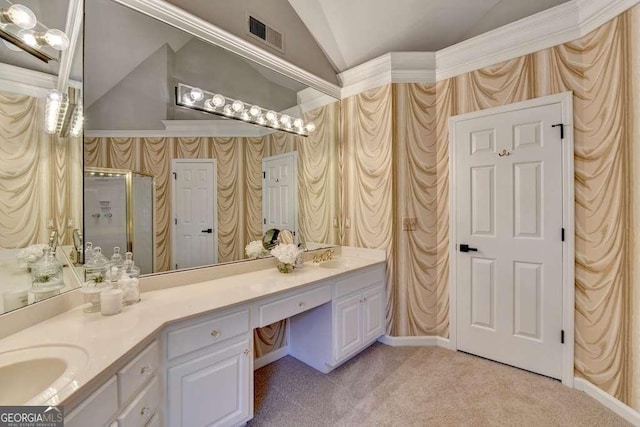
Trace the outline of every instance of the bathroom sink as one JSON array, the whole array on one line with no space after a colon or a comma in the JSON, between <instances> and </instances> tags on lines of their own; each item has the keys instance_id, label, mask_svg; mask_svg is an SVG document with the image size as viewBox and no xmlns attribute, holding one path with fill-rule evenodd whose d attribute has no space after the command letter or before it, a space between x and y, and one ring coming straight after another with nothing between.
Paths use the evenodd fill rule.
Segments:
<instances>
[{"instance_id":1,"label":"bathroom sink","mask_svg":"<svg viewBox=\"0 0 640 427\"><path fill-rule=\"evenodd\" d=\"M0 353L0 402L0 406L7 405L39 405L43 404L53 397L72 382L77 372L85 366L88 359L87 354L82 348L66 345L44 345L24 348Z\"/></svg>"},{"instance_id":2,"label":"bathroom sink","mask_svg":"<svg viewBox=\"0 0 640 427\"><path fill-rule=\"evenodd\" d=\"M351 258L341 257L342 258L337 258L327 261L321 263L318 265L322 268L333 269L344 269L349 268L353 266L355 262L355 260Z\"/></svg>"}]
</instances>

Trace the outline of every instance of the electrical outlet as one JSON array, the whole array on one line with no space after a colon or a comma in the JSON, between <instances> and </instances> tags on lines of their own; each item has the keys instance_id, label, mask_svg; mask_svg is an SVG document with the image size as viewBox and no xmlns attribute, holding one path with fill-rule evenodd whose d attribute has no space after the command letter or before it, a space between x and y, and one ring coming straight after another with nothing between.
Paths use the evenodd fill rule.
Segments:
<instances>
[{"instance_id":1,"label":"electrical outlet","mask_svg":"<svg viewBox=\"0 0 640 427\"><path fill-rule=\"evenodd\" d=\"M405 231L415 231L417 228L417 218L413 217L409 217L407 218L403 218L402 223L402 230Z\"/></svg>"},{"instance_id":2,"label":"electrical outlet","mask_svg":"<svg viewBox=\"0 0 640 427\"><path fill-rule=\"evenodd\" d=\"M345 220L345 229L350 229L351 227L351 220L352 219L348 218L346 219Z\"/></svg>"}]
</instances>

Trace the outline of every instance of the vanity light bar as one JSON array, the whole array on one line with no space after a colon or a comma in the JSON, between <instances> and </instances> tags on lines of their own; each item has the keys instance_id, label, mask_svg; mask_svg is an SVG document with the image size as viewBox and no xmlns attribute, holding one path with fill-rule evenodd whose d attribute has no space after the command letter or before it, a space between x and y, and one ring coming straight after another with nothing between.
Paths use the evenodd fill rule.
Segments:
<instances>
[{"instance_id":1,"label":"vanity light bar","mask_svg":"<svg viewBox=\"0 0 640 427\"><path fill-rule=\"evenodd\" d=\"M84 120L82 103L80 101L74 110L71 122L69 133L72 137L77 137L81 136L83 129L83 120Z\"/></svg>"},{"instance_id":2,"label":"vanity light bar","mask_svg":"<svg viewBox=\"0 0 640 427\"><path fill-rule=\"evenodd\" d=\"M67 110L69 104L67 95L55 90L50 90L46 98L45 115L45 131L50 134L55 134L61 132Z\"/></svg>"},{"instance_id":3,"label":"vanity light bar","mask_svg":"<svg viewBox=\"0 0 640 427\"><path fill-rule=\"evenodd\" d=\"M241 101L227 97L223 95L205 91L200 88L179 83L176 89L176 105L181 107L238 120L257 125L306 137L317 129L313 122L305 122L300 118L293 117Z\"/></svg>"},{"instance_id":4,"label":"vanity light bar","mask_svg":"<svg viewBox=\"0 0 640 427\"><path fill-rule=\"evenodd\" d=\"M56 29L50 29L38 21L32 10L23 5L13 4L7 8L0 8L0 38L4 39L5 45L12 50L17 51L26 51L41 60L48 63L51 60L55 60L57 55L56 51L62 51L67 49L70 43L68 37L63 31Z\"/></svg>"}]
</instances>

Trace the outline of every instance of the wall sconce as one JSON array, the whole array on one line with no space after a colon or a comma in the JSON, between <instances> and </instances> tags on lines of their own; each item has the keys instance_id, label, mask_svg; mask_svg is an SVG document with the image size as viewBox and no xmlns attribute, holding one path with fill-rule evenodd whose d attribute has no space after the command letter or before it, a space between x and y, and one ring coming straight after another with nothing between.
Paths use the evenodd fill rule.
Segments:
<instances>
[{"instance_id":1,"label":"wall sconce","mask_svg":"<svg viewBox=\"0 0 640 427\"><path fill-rule=\"evenodd\" d=\"M306 123L300 118L293 117L241 101L229 98L223 95L205 91L199 88L179 83L175 90L176 102L177 106L253 124L306 137L317 129L313 122Z\"/></svg>"},{"instance_id":2,"label":"wall sconce","mask_svg":"<svg viewBox=\"0 0 640 427\"><path fill-rule=\"evenodd\" d=\"M0 8L0 38L4 39L5 45L12 50L17 51L25 51L47 63L51 60L58 60L58 51L66 50L69 46L69 40L67 36L63 31L56 29L50 29L38 21L34 13L26 6L17 4L13 4L7 8Z\"/></svg>"},{"instance_id":3,"label":"wall sconce","mask_svg":"<svg viewBox=\"0 0 640 427\"><path fill-rule=\"evenodd\" d=\"M78 137L82 134L83 126L83 112L82 103L80 99L79 93L76 89L70 88L68 94L64 94L57 90L50 90L47 96L45 110L45 131L50 134L57 134L63 137L71 136Z\"/></svg>"}]
</instances>

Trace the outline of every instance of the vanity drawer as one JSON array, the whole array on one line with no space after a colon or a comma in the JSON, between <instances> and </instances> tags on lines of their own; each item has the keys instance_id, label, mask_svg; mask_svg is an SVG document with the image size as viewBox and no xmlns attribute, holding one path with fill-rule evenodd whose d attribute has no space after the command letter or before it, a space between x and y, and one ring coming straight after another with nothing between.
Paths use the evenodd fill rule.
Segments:
<instances>
[{"instance_id":1,"label":"vanity drawer","mask_svg":"<svg viewBox=\"0 0 640 427\"><path fill-rule=\"evenodd\" d=\"M375 284L385 282L385 274L384 267L375 267L373 269L356 274L341 280L336 281L335 286L335 297L339 298L368 287Z\"/></svg>"},{"instance_id":2,"label":"vanity drawer","mask_svg":"<svg viewBox=\"0 0 640 427\"><path fill-rule=\"evenodd\" d=\"M75 409L65 417L64 426L66 427L106 426L110 420L112 420L118 409L116 378L113 377L103 385L89 397L83 401L81 405Z\"/></svg>"},{"instance_id":3,"label":"vanity drawer","mask_svg":"<svg viewBox=\"0 0 640 427\"><path fill-rule=\"evenodd\" d=\"M160 372L160 363L161 356L160 351L160 347L157 341L154 341L136 357L117 373L118 383L118 395L119 405L122 407L129 401L136 391L140 389L156 372Z\"/></svg>"},{"instance_id":4,"label":"vanity drawer","mask_svg":"<svg viewBox=\"0 0 640 427\"><path fill-rule=\"evenodd\" d=\"M272 302L260 305L259 312L259 327L263 327L284 319L288 318L305 311L331 301L331 287L327 285L319 288L297 294L290 297L286 297Z\"/></svg>"},{"instance_id":5,"label":"vanity drawer","mask_svg":"<svg viewBox=\"0 0 640 427\"><path fill-rule=\"evenodd\" d=\"M175 330L168 333L168 357L170 360L180 356L250 331L249 318L249 310L242 311L218 317L187 327Z\"/></svg>"},{"instance_id":6,"label":"vanity drawer","mask_svg":"<svg viewBox=\"0 0 640 427\"><path fill-rule=\"evenodd\" d=\"M152 380L140 393L133 401L120 415L118 419L118 427L138 427L143 426L153 418L160 403L160 397L161 393L159 379L156 375Z\"/></svg>"}]
</instances>

